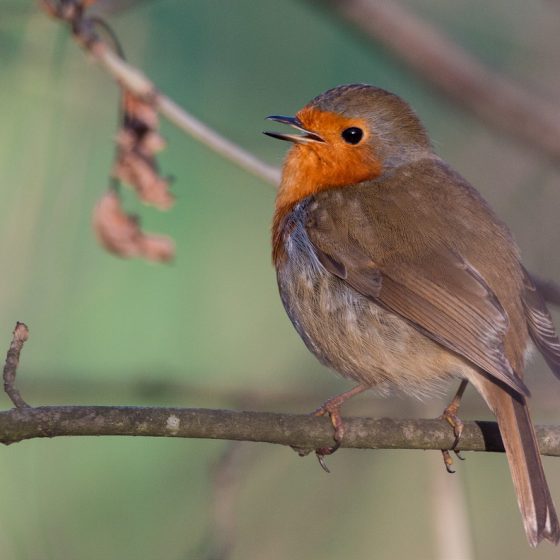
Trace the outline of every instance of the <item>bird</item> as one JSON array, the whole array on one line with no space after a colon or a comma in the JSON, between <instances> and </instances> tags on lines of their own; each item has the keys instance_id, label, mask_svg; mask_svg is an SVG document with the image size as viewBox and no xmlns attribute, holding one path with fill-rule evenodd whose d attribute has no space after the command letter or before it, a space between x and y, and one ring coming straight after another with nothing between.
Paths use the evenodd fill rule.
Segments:
<instances>
[{"instance_id":1,"label":"bird","mask_svg":"<svg viewBox=\"0 0 560 560\"><path fill-rule=\"evenodd\" d=\"M559 544L560 526L545 476L527 403L530 393L523 379L525 363L536 346L556 377L560 378L560 343L545 302L523 264L512 234L474 187L435 153L428 133L412 108L400 96L370 84L351 84L335 87L314 98L293 116L270 115L268 119L294 128L292 133L265 131L268 136L292 143L284 162L272 222L272 255L281 300L290 319L306 346L322 363L355 383L353 388L326 401L315 413L329 416L334 427L335 446L316 450L320 458L336 449L345 435L340 406L352 396L372 388L388 394L396 390L419 398L435 394L449 381L460 380L459 391L442 415L454 428L457 443L463 425L457 414L462 393L470 382L496 417L506 453L527 539L533 548L544 539Z\"/></svg>"}]
</instances>

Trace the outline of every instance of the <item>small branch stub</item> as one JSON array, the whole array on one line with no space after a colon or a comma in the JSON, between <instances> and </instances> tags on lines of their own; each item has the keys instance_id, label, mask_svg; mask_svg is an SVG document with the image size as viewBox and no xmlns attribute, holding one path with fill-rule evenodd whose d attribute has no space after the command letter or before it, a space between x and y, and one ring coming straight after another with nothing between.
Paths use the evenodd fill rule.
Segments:
<instances>
[{"instance_id":1,"label":"small branch stub","mask_svg":"<svg viewBox=\"0 0 560 560\"><path fill-rule=\"evenodd\" d=\"M24 408L29 406L23 399L15 386L15 381L21 350L29 335L28 327L23 323L17 322L13 332L12 340L7 354L3 372L4 386L4 390L16 408Z\"/></svg>"},{"instance_id":2,"label":"small branch stub","mask_svg":"<svg viewBox=\"0 0 560 560\"><path fill-rule=\"evenodd\" d=\"M242 169L272 185L277 186L280 180L280 170L262 161L254 155L226 138L191 114L156 88L154 84L138 69L125 61L94 33L90 24L92 18L84 17L84 9L91 5L93 1L81 0L41 0L40 4L47 14L56 19L68 23L77 42L89 52L94 58L118 83L124 89L152 104L159 113L181 130Z\"/></svg>"}]
</instances>

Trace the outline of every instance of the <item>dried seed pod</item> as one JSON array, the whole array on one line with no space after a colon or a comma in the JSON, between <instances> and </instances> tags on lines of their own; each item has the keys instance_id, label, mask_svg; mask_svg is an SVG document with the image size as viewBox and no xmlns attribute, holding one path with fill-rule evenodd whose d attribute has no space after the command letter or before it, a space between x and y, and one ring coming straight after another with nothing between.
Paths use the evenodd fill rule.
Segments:
<instances>
[{"instance_id":1,"label":"dried seed pod","mask_svg":"<svg viewBox=\"0 0 560 560\"><path fill-rule=\"evenodd\" d=\"M167 262L174 258L174 245L173 240L165 236L144 233L141 229L138 218L125 213L121 206L120 198L113 189L104 194L95 207L93 215L93 227L100 244L111 253L124 258L140 257L150 261Z\"/></svg>"}]
</instances>

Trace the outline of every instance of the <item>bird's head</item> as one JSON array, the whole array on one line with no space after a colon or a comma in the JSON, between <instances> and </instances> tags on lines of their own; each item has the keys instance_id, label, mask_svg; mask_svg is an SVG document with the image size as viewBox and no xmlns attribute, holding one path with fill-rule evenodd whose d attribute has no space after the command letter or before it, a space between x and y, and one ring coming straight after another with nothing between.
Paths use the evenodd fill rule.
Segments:
<instances>
[{"instance_id":1,"label":"bird's head","mask_svg":"<svg viewBox=\"0 0 560 560\"><path fill-rule=\"evenodd\" d=\"M279 116L268 116L269 120L292 126L298 132L293 134L264 132L271 137L292 142L293 146L289 152L283 170L280 198L283 203L292 203L321 190L353 185L367 180L376 179L384 173L403 164L431 153L431 146L427 134L419 120L408 104L396 95L376 87L362 84L338 86L322 94L311 101L293 117Z\"/></svg>"}]
</instances>

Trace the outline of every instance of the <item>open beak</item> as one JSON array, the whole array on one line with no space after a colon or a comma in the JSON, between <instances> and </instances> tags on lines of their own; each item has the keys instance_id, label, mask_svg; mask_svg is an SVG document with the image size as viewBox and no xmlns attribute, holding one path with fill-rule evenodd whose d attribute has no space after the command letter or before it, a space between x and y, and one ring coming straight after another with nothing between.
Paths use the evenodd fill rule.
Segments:
<instances>
[{"instance_id":1,"label":"open beak","mask_svg":"<svg viewBox=\"0 0 560 560\"><path fill-rule=\"evenodd\" d=\"M275 138L300 144L305 143L312 143L325 142L325 140L315 133L304 128L302 124L297 117L283 116L273 116L265 117L269 120L289 125L302 133L303 134L286 134L268 131L263 132L269 136Z\"/></svg>"}]
</instances>

